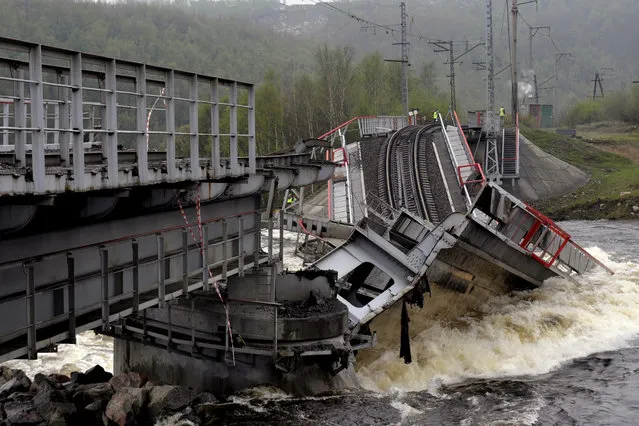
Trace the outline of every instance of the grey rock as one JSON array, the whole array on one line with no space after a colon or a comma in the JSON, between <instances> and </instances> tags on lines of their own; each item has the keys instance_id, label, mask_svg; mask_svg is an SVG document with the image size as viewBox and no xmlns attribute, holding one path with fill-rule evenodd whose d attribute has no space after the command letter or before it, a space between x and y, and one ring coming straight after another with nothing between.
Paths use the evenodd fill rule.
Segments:
<instances>
[{"instance_id":1,"label":"grey rock","mask_svg":"<svg viewBox=\"0 0 639 426\"><path fill-rule=\"evenodd\" d=\"M99 402L105 406L114 394L114 388L108 383L99 383L101 384L89 385L83 385L78 387L73 394L72 400L78 409L86 409L87 406L96 402Z\"/></svg>"},{"instance_id":2,"label":"grey rock","mask_svg":"<svg viewBox=\"0 0 639 426\"><path fill-rule=\"evenodd\" d=\"M199 394L191 401L191 406L195 406L203 404L216 404L220 402L216 396L208 392L204 392Z\"/></svg>"},{"instance_id":3,"label":"grey rock","mask_svg":"<svg viewBox=\"0 0 639 426\"><path fill-rule=\"evenodd\" d=\"M15 392L24 392L29 391L31 384L30 380L22 371L18 370L13 370L14 372L13 376L4 383L0 388L0 398L3 398Z\"/></svg>"},{"instance_id":4,"label":"grey rock","mask_svg":"<svg viewBox=\"0 0 639 426\"><path fill-rule=\"evenodd\" d=\"M639 206L635 205L633 205L632 208L633 212L637 213L638 211L639 213Z\"/></svg>"},{"instance_id":5,"label":"grey rock","mask_svg":"<svg viewBox=\"0 0 639 426\"><path fill-rule=\"evenodd\" d=\"M121 388L110 400L105 413L107 418L120 426L140 424L141 422L140 418L143 414L143 410L148 398L148 389L140 388Z\"/></svg>"},{"instance_id":6,"label":"grey rock","mask_svg":"<svg viewBox=\"0 0 639 426\"><path fill-rule=\"evenodd\" d=\"M4 410L6 415L5 424L10 425L16 424L25 425L36 425L41 423L45 420L39 415L35 406L29 403L11 401L4 404Z\"/></svg>"},{"instance_id":7,"label":"grey rock","mask_svg":"<svg viewBox=\"0 0 639 426\"><path fill-rule=\"evenodd\" d=\"M126 387L140 388L140 387L144 386L147 381L148 380L137 372L128 372L126 373L122 373L115 376L110 379L109 383L113 388L116 392L120 389Z\"/></svg>"},{"instance_id":8,"label":"grey rock","mask_svg":"<svg viewBox=\"0 0 639 426\"><path fill-rule=\"evenodd\" d=\"M97 365L83 373L75 372L71 374L71 382L79 384L87 384L107 382L114 376L111 373L107 372L101 366Z\"/></svg>"},{"instance_id":9,"label":"grey rock","mask_svg":"<svg viewBox=\"0 0 639 426\"><path fill-rule=\"evenodd\" d=\"M72 417L76 414L77 410L74 404L67 400L65 392L56 389L50 384L48 380L41 380L37 393L31 402L36 408L39 415L46 420L46 423L51 426L63 426L69 423Z\"/></svg>"},{"instance_id":10,"label":"grey rock","mask_svg":"<svg viewBox=\"0 0 639 426\"><path fill-rule=\"evenodd\" d=\"M149 415L152 420L156 420L160 415L177 411L187 406L196 396L195 392L189 389L178 386L163 385L153 387L149 394L149 403L148 405Z\"/></svg>"}]
</instances>

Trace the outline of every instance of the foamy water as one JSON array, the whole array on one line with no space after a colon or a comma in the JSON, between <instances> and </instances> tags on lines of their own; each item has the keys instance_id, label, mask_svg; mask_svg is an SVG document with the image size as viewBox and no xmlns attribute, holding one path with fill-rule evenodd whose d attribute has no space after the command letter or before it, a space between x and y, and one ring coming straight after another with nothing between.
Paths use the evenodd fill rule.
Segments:
<instances>
[{"instance_id":1,"label":"foamy water","mask_svg":"<svg viewBox=\"0 0 639 426\"><path fill-rule=\"evenodd\" d=\"M32 380L36 373L49 374L57 373L68 375L72 372L79 371L84 371L96 365L101 365L106 371L113 372L113 339L107 336L96 334L92 331L89 331L76 336L77 345L67 344L59 344L57 353L39 353L37 360L12 360L1 364L11 368L23 370Z\"/></svg>"},{"instance_id":2,"label":"foamy water","mask_svg":"<svg viewBox=\"0 0 639 426\"><path fill-rule=\"evenodd\" d=\"M413 362L407 366L398 356L397 348L390 349L369 365L359 368L358 373L363 387L378 392L428 390L436 394L440 385L455 383L471 378L491 378L543 374L557 368L568 361L598 352L628 347L633 338L639 334L639 265L632 262L614 263L605 252L595 247L589 251L617 272L612 277L599 270L581 277L579 285L560 278L550 279L536 290L495 297L456 322L454 327L447 323L435 322L411 340ZM99 363L109 372L113 366L113 340L109 337L87 332L78 336L78 345L60 344L57 353L41 353L36 361L12 360L3 365L23 370L31 378L37 373L57 373L68 374L73 371L83 371ZM302 267L302 260L294 255L297 233L285 232L284 256L286 268L294 270ZM266 249L266 232L263 232L263 245ZM410 315L419 315L414 309Z\"/></svg>"},{"instance_id":3,"label":"foamy water","mask_svg":"<svg viewBox=\"0 0 639 426\"><path fill-rule=\"evenodd\" d=\"M470 378L491 378L543 374L555 369L568 361L594 353L628 347L639 332L639 267L635 262L615 263L601 250L593 247L590 252L617 272L613 277L600 270L581 276L579 285L558 277L548 280L538 289L493 298L464 317L453 327L445 323L435 322L410 341L414 361L407 366L398 356L397 348L389 349L369 365L358 369L362 384L372 391L387 391L397 388L404 390L432 390L443 384L455 383ZM419 315L419 311L413 310L411 315Z\"/></svg>"}]
</instances>

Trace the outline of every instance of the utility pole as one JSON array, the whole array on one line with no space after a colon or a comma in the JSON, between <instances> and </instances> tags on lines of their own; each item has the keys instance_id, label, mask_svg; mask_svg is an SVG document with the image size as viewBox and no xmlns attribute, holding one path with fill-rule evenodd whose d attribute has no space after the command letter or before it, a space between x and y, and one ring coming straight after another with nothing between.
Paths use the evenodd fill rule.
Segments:
<instances>
[{"instance_id":1,"label":"utility pole","mask_svg":"<svg viewBox=\"0 0 639 426\"><path fill-rule=\"evenodd\" d=\"M450 75L450 101L449 112L452 118L453 111L456 111L456 99L455 76L455 64L454 49L454 45L453 41L449 41L449 53Z\"/></svg>"},{"instance_id":2,"label":"utility pole","mask_svg":"<svg viewBox=\"0 0 639 426\"><path fill-rule=\"evenodd\" d=\"M597 86L599 86L601 97L602 98L604 98L604 94L602 84L602 80L598 71L595 74L595 79L591 81L595 82L594 83L594 87L592 99L593 102L596 101L597 95Z\"/></svg>"},{"instance_id":3,"label":"utility pole","mask_svg":"<svg viewBox=\"0 0 639 426\"><path fill-rule=\"evenodd\" d=\"M490 181L496 181L501 184L501 177L499 165L499 158L497 146L497 135L498 131L495 114L495 96L493 38L492 0L487 0L486 8L486 45L487 103L484 121L484 126L486 133L486 154L484 166L487 176Z\"/></svg>"},{"instance_id":4,"label":"utility pole","mask_svg":"<svg viewBox=\"0 0 639 426\"><path fill-rule=\"evenodd\" d=\"M402 98L402 102L406 114L408 114L409 109L408 88L408 53L407 30L407 18L405 1L400 3L401 17L401 41L402 79L401 84Z\"/></svg>"},{"instance_id":5,"label":"utility pole","mask_svg":"<svg viewBox=\"0 0 639 426\"><path fill-rule=\"evenodd\" d=\"M518 0L512 0L512 7L511 11L512 15L512 37L511 60L512 97L512 117L515 118L519 110L518 91L517 54L517 33L518 11Z\"/></svg>"},{"instance_id":6,"label":"utility pole","mask_svg":"<svg viewBox=\"0 0 639 426\"><path fill-rule=\"evenodd\" d=\"M407 21L406 6L404 2L400 2L401 20L401 43L393 43L393 45L401 45L401 59L388 59L384 58L384 61L391 62L401 62L401 100L404 112L408 116L409 108L408 83L409 49L409 44L407 40Z\"/></svg>"},{"instance_id":7,"label":"utility pole","mask_svg":"<svg viewBox=\"0 0 639 426\"><path fill-rule=\"evenodd\" d=\"M534 92L535 104L539 104L539 95L537 81L537 77L536 72L533 76L534 86Z\"/></svg>"},{"instance_id":8,"label":"utility pole","mask_svg":"<svg viewBox=\"0 0 639 426\"><path fill-rule=\"evenodd\" d=\"M469 48L469 44L467 40L465 43L466 49L462 54L455 56L454 49L454 41L437 41L428 43L437 47L433 51L437 53L442 52L449 52L449 58L447 63L450 67L448 78L450 79L450 101L448 114L452 117L453 111L456 111L456 95L455 72L455 64L460 64L463 62L458 62L459 59L475 49L476 48L483 45L485 43L480 42Z\"/></svg>"}]
</instances>

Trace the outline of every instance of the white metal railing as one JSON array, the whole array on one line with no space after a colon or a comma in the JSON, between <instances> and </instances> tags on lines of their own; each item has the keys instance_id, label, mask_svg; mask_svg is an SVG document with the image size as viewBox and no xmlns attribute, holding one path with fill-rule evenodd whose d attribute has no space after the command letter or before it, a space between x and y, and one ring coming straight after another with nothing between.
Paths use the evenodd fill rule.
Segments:
<instances>
[{"instance_id":1,"label":"white metal railing","mask_svg":"<svg viewBox=\"0 0 639 426\"><path fill-rule=\"evenodd\" d=\"M85 140L99 139L106 175L99 183L103 188L131 187L130 179L125 182L118 163L118 146L126 142L135 150L137 169L134 184L149 185L165 181L198 180L207 177L239 176L256 173L255 116L255 89L251 84L95 55L91 55L0 37L0 100L0 142L13 157L4 156L3 165L19 172L29 164L33 177L32 184L18 178L0 183L0 190L36 194L60 192L60 188L83 191L93 187L92 170L87 168L83 153ZM50 134L59 145L59 165L72 171L72 178L65 182L48 177L45 155ZM154 150L165 152L166 172L158 173L149 165L148 148L149 135L155 145ZM200 164L200 140L209 140L211 153L208 157L211 170L203 170ZM164 112L149 123L148 116L151 105L159 100ZM209 108L210 123L204 130L198 120L202 108ZM184 159L175 154L181 143L188 153ZM95 110L92 128L87 128L87 110L90 118ZM53 116L46 111L53 105Z\"/></svg>"},{"instance_id":2,"label":"white metal railing","mask_svg":"<svg viewBox=\"0 0 639 426\"><path fill-rule=\"evenodd\" d=\"M442 131L448 152L451 159L454 165L455 171L459 170L459 164L454 153L453 149L444 124L441 114L439 114L440 123L442 127ZM466 204L469 210L473 204L466 186L460 178L459 174L455 172L460 187L462 187Z\"/></svg>"},{"instance_id":3,"label":"white metal railing","mask_svg":"<svg viewBox=\"0 0 639 426\"><path fill-rule=\"evenodd\" d=\"M386 134L392 131L408 126L408 118L404 116L382 116L370 117L359 117L358 122L360 133L360 137L375 135Z\"/></svg>"}]
</instances>

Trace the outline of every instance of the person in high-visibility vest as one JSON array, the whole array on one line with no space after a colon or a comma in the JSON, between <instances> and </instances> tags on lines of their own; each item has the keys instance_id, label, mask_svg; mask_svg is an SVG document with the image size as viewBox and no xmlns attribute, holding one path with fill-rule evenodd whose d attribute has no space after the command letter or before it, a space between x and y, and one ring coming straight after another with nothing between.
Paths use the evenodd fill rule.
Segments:
<instances>
[{"instance_id":1,"label":"person in high-visibility vest","mask_svg":"<svg viewBox=\"0 0 639 426\"><path fill-rule=\"evenodd\" d=\"M290 195L289 196L287 200L287 204L290 205L294 203L295 202L295 198L292 194Z\"/></svg>"},{"instance_id":2,"label":"person in high-visibility vest","mask_svg":"<svg viewBox=\"0 0 639 426\"><path fill-rule=\"evenodd\" d=\"M504 107L502 106L499 111L499 115L502 119L506 116L506 112Z\"/></svg>"},{"instance_id":3,"label":"person in high-visibility vest","mask_svg":"<svg viewBox=\"0 0 639 426\"><path fill-rule=\"evenodd\" d=\"M439 118L439 111L436 109L435 109L433 114L433 118L434 122L437 122Z\"/></svg>"}]
</instances>

